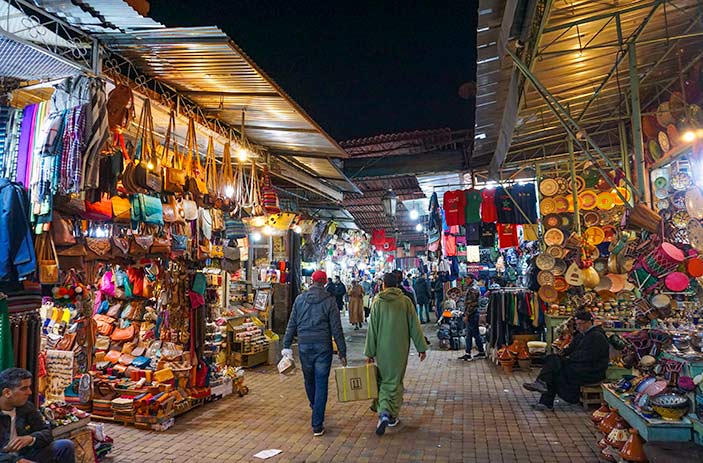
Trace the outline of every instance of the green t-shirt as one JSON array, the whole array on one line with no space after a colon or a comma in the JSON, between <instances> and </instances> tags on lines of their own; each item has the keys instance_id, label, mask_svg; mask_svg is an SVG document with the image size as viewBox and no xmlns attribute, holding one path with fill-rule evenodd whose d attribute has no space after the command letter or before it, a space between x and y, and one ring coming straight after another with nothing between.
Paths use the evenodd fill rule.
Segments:
<instances>
[{"instance_id":1,"label":"green t-shirt","mask_svg":"<svg viewBox=\"0 0 703 463\"><path fill-rule=\"evenodd\" d=\"M465 217L466 223L477 223L481 222L480 209L482 201L482 196L480 191L473 189L464 191L466 201L465 212Z\"/></svg>"}]
</instances>

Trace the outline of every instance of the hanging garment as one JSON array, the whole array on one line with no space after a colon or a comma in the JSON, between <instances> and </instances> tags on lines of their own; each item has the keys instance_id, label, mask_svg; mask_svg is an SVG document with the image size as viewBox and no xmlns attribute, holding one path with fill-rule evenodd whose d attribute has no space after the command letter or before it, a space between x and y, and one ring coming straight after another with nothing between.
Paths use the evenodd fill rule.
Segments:
<instances>
[{"instance_id":1,"label":"hanging garment","mask_svg":"<svg viewBox=\"0 0 703 463\"><path fill-rule=\"evenodd\" d=\"M498 223L498 232L499 248L507 248L514 247L518 246L517 230L517 226L513 224L508 224Z\"/></svg>"},{"instance_id":2,"label":"hanging garment","mask_svg":"<svg viewBox=\"0 0 703 463\"><path fill-rule=\"evenodd\" d=\"M480 191L472 188L464 191L465 199L465 220L467 224L475 224L481 222L480 207L483 199Z\"/></svg>"},{"instance_id":3,"label":"hanging garment","mask_svg":"<svg viewBox=\"0 0 703 463\"><path fill-rule=\"evenodd\" d=\"M29 206L26 191L21 185L11 182L5 178L0 178L0 204L2 208L0 215L0 281L17 280L26 278L36 271L36 259L29 220Z\"/></svg>"},{"instance_id":4,"label":"hanging garment","mask_svg":"<svg viewBox=\"0 0 703 463\"><path fill-rule=\"evenodd\" d=\"M16 182L23 184L26 188L29 185L28 168L31 164L32 151L33 153L35 122L36 115L39 105L34 104L26 107L23 112L23 117L20 132L20 137L18 149L16 174L14 178Z\"/></svg>"},{"instance_id":5,"label":"hanging garment","mask_svg":"<svg viewBox=\"0 0 703 463\"><path fill-rule=\"evenodd\" d=\"M532 224L536 224L538 218L537 209L537 201L534 183L528 183L530 184L518 185L513 185L511 192L517 204L527 217ZM528 221L518 210L516 213L517 223L527 223Z\"/></svg>"},{"instance_id":6,"label":"hanging garment","mask_svg":"<svg viewBox=\"0 0 703 463\"><path fill-rule=\"evenodd\" d=\"M480 246L486 248L493 248L495 245L496 233L497 231L495 223L490 223L482 222L480 228Z\"/></svg>"},{"instance_id":7,"label":"hanging garment","mask_svg":"<svg viewBox=\"0 0 703 463\"><path fill-rule=\"evenodd\" d=\"M99 171L100 165L99 158L101 150L107 141L109 136L109 132L107 116L107 103L104 80L99 79L90 79L89 87L90 97L90 102L87 106L86 111L86 131L85 150L82 161L82 169L80 189L82 190L99 188Z\"/></svg>"},{"instance_id":8,"label":"hanging garment","mask_svg":"<svg viewBox=\"0 0 703 463\"><path fill-rule=\"evenodd\" d=\"M0 299L0 371L10 368L14 366L14 361L13 338L11 334L11 329L8 308L6 299Z\"/></svg>"},{"instance_id":9,"label":"hanging garment","mask_svg":"<svg viewBox=\"0 0 703 463\"><path fill-rule=\"evenodd\" d=\"M497 220L499 223L510 224L518 223L516 219L516 210L514 202L511 198L512 194L510 188L498 187L495 191L494 199L497 215Z\"/></svg>"},{"instance_id":10,"label":"hanging garment","mask_svg":"<svg viewBox=\"0 0 703 463\"><path fill-rule=\"evenodd\" d=\"M478 245L480 242L480 223L468 223L466 226L466 241L468 245Z\"/></svg>"},{"instance_id":11,"label":"hanging garment","mask_svg":"<svg viewBox=\"0 0 703 463\"><path fill-rule=\"evenodd\" d=\"M446 223L450 226L456 226L463 225L466 221L464 216L465 212L466 199L463 190L456 190L454 191L448 191L444 193L443 200L443 208L444 210Z\"/></svg>"},{"instance_id":12,"label":"hanging garment","mask_svg":"<svg viewBox=\"0 0 703 463\"><path fill-rule=\"evenodd\" d=\"M482 198L481 209L481 220L488 223L497 222L497 213L495 203L495 197L496 189L485 189L481 191Z\"/></svg>"}]
</instances>

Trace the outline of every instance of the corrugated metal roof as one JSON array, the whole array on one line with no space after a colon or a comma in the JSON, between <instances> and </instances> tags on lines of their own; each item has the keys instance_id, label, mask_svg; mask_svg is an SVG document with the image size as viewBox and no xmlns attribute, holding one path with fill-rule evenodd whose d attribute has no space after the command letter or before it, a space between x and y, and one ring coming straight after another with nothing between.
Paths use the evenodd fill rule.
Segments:
<instances>
[{"instance_id":1,"label":"corrugated metal roof","mask_svg":"<svg viewBox=\"0 0 703 463\"><path fill-rule=\"evenodd\" d=\"M541 0L538 5L550 5L542 33L535 37L536 57L531 66L534 74L602 148L610 155L618 152L617 125L620 120L628 121L629 89L628 59L625 46L618 46L617 13L624 43L635 39L642 111L653 111L660 102L669 99L666 91L663 99L655 97L665 85L677 84L679 70L700 57L703 27L697 0L641 0L626 2L596 2L584 0ZM567 153L566 132L533 86L522 83L519 87L522 97L513 127L503 126L504 131L512 134L507 161L518 161ZM485 130L486 138L477 142L476 157L495 153L502 115L497 111L499 104L480 105L490 99L491 87L496 93L505 95L510 84L505 78L513 71L510 60L499 55L499 48L494 49L496 60L480 65L477 105L477 134ZM678 35L687 35L679 40L666 39ZM617 59L623 54L619 66L615 67ZM479 32L479 46L484 43ZM491 2L505 5L504 0ZM483 23L479 17L479 31ZM497 81L498 85L490 84L491 80ZM497 71L500 62L504 67Z\"/></svg>"},{"instance_id":2,"label":"corrugated metal roof","mask_svg":"<svg viewBox=\"0 0 703 463\"><path fill-rule=\"evenodd\" d=\"M129 31L164 28L165 26L147 17L142 16L128 4L121 0L33 0L37 5L72 24L79 25L83 30L93 33L103 33L113 31L117 29L121 31Z\"/></svg>"}]
</instances>

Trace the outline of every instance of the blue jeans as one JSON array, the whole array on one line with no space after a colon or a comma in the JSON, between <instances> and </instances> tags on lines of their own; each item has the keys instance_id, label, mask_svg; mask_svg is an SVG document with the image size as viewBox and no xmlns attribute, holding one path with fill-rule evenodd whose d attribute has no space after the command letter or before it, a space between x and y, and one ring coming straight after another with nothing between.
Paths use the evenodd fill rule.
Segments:
<instances>
[{"instance_id":1,"label":"blue jeans","mask_svg":"<svg viewBox=\"0 0 703 463\"><path fill-rule=\"evenodd\" d=\"M472 339L475 340L477 349L478 349L479 353L484 353L484 348L482 339L479 332L479 313L480 312L476 311L469 317L467 327L467 332L465 340L466 346L466 353L470 354L472 349Z\"/></svg>"},{"instance_id":2,"label":"blue jeans","mask_svg":"<svg viewBox=\"0 0 703 463\"><path fill-rule=\"evenodd\" d=\"M34 449L28 452L20 452L22 457L31 461L46 463L75 463L75 454L74 445L72 441L68 439L60 439L52 442L49 446L39 449Z\"/></svg>"},{"instance_id":3,"label":"blue jeans","mask_svg":"<svg viewBox=\"0 0 703 463\"><path fill-rule=\"evenodd\" d=\"M422 304L418 303L417 307L417 311L418 317L421 321L428 322L430 321L429 308L429 303L426 303ZM423 312L424 314L424 319L423 316Z\"/></svg>"},{"instance_id":4,"label":"blue jeans","mask_svg":"<svg viewBox=\"0 0 703 463\"><path fill-rule=\"evenodd\" d=\"M438 321L439 320L443 317L442 316L443 310L442 310L441 306L443 302L443 296L439 296L435 298L435 309Z\"/></svg>"},{"instance_id":5,"label":"blue jeans","mask_svg":"<svg viewBox=\"0 0 703 463\"><path fill-rule=\"evenodd\" d=\"M324 423L324 418L328 393L328 383L333 354L331 343L316 343L314 344L299 344L299 350L300 362L304 377L305 388L312 411L312 427L316 430L322 427Z\"/></svg>"}]
</instances>

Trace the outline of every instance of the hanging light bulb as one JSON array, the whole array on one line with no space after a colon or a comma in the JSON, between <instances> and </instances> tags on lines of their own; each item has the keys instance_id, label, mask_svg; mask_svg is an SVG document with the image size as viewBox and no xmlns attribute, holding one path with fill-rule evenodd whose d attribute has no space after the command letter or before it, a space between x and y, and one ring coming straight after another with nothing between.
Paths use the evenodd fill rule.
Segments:
<instances>
[{"instance_id":1,"label":"hanging light bulb","mask_svg":"<svg viewBox=\"0 0 703 463\"><path fill-rule=\"evenodd\" d=\"M263 227L263 233L266 235L271 235L273 232L273 230L271 226L267 225Z\"/></svg>"},{"instance_id":2,"label":"hanging light bulb","mask_svg":"<svg viewBox=\"0 0 703 463\"><path fill-rule=\"evenodd\" d=\"M256 242L260 241L262 237L261 233L257 232L254 232L252 235L252 239L255 243Z\"/></svg>"},{"instance_id":3,"label":"hanging light bulb","mask_svg":"<svg viewBox=\"0 0 703 463\"><path fill-rule=\"evenodd\" d=\"M154 165L150 160L147 164L147 169L151 171L152 170L154 170Z\"/></svg>"},{"instance_id":4,"label":"hanging light bulb","mask_svg":"<svg viewBox=\"0 0 703 463\"><path fill-rule=\"evenodd\" d=\"M682 138L683 141L688 143L693 142L696 137L695 131L691 130L687 130L687 131L683 133Z\"/></svg>"},{"instance_id":5,"label":"hanging light bulb","mask_svg":"<svg viewBox=\"0 0 703 463\"><path fill-rule=\"evenodd\" d=\"M302 227L300 225L296 225L293 230L297 234L301 234L302 232Z\"/></svg>"},{"instance_id":6,"label":"hanging light bulb","mask_svg":"<svg viewBox=\"0 0 703 463\"><path fill-rule=\"evenodd\" d=\"M411 220L417 220L419 216L419 212L415 209L414 209L410 211L409 215Z\"/></svg>"},{"instance_id":7,"label":"hanging light bulb","mask_svg":"<svg viewBox=\"0 0 703 463\"><path fill-rule=\"evenodd\" d=\"M234 187L231 185L227 185L224 190L225 194L228 198L232 198L234 194Z\"/></svg>"},{"instance_id":8,"label":"hanging light bulb","mask_svg":"<svg viewBox=\"0 0 703 463\"><path fill-rule=\"evenodd\" d=\"M242 162L245 162L249 157L249 153L248 149L244 146L240 145L237 151L237 155L238 159Z\"/></svg>"},{"instance_id":9,"label":"hanging light bulb","mask_svg":"<svg viewBox=\"0 0 703 463\"><path fill-rule=\"evenodd\" d=\"M423 230L423 225L419 223L417 225L416 223L415 230L418 232L422 232Z\"/></svg>"}]
</instances>

